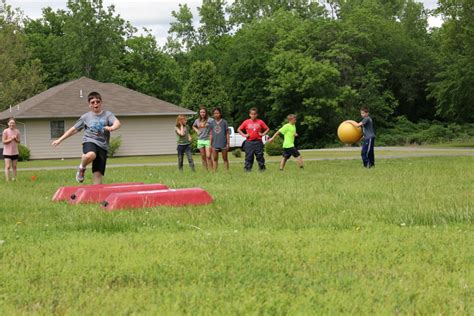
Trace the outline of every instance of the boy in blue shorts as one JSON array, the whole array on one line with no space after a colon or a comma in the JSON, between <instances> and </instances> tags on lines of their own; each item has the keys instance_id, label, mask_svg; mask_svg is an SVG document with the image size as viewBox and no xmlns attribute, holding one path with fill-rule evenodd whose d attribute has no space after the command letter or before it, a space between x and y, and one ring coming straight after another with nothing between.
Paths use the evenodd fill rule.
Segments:
<instances>
[{"instance_id":1,"label":"boy in blue shorts","mask_svg":"<svg viewBox=\"0 0 474 316\"><path fill-rule=\"evenodd\" d=\"M85 130L82 141L83 153L80 164L76 173L76 180L81 184L84 180L84 175L88 164L92 163L93 179L93 184L100 184L105 173L108 147L109 146L110 132L117 130L121 126L120 121L116 118L114 114L109 111L102 110L102 100L101 95L97 92L91 92L88 96L88 100L90 111L82 115L77 122L58 139L52 142L53 147L58 146L62 141L84 129Z\"/></svg>"},{"instance_id":2,"label":"boy in blue shorts","mask_svg":"<svg viewBox=\"0 0 474 316\"><path fill-rule=\"evenodd\" d=\"M286 163L288 159L292 156L297 159L297 163L300 168L304 167L302 158L300 153L294 144L295 139L298 135L296 132L296 114L291 114L287 116L288 122L275 133L268 141L269 142L273 141L276 136L281 133L284 137L282 159L280 163L280 171L283 171Z\"/></svg>"}]
</instances>

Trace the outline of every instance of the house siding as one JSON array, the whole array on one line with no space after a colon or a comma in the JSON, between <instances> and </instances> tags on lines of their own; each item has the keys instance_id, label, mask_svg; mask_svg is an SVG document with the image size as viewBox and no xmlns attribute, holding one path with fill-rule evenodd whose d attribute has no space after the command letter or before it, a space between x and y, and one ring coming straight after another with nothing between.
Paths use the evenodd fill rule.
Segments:
<instances>
[{"instance_id":1,"label":"house siding","mask_svg":"<svg viewBox=\"0 0 474 316\"><path fill-rule=\"evenodd\" d=\"M150 117L118 117L122 125L120 129L112 133L112 137L122 137L122 143L115 156L132 156L149 155L172 154L176 152L176 137L174 132L175 116L152 116ZM82 153L82 138L83 132L79 132L66 140L59 146L55 148L51 147L50 124L51 119L38 119L36 120L26 120L22 121L26 124L26 131L23 136L26 140L24 144L30 149L31 155L31 159L50 159L73 158L79 157ZM65 119L65 131L73 126L76 120Z\"/></svg>"}]
</instances>

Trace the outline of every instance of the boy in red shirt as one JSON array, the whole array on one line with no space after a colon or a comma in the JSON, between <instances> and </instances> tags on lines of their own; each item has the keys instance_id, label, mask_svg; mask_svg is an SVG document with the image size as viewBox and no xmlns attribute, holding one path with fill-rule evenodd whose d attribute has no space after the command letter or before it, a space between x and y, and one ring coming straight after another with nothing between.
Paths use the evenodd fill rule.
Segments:
<instances>
[{"instance_id":1,"label":"boy in red shirt","mask_svg":"<svg viewBox=\"0 0 474 316\"><path fill-rule=\"evenodd\" d=\"M250 119L245 120L238 129L238 133L246 138L244 149L246 153L244 170L248 172L251 171L255 157L258 163L260 172L266 170L264 155L263 151L264 147L262 140L262 136L264 136L269 132L269 128L262 120L258 119L258 112L256 108L251 108L249 111L249 115ZM243 132L245 129L245 133Z\"/></svg>"}]
</instances>

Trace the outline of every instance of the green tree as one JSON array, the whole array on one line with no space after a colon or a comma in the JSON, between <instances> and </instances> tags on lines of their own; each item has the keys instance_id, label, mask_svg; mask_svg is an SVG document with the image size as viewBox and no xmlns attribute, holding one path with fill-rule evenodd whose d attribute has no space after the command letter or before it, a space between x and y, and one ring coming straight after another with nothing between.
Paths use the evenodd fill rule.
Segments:
<instances>
[{"instance_id":1,"label":"green tree","mask_svg":"<svg viewBox=\"0 0 474 316\"><path fill-rule=\"evenodd\" d=\"M18 103L30 97L43 90L44 86L42 82L41 66L38 60L31 58L31 53L26 44L25 37L21 26L22 14L19 10L14 10L7 4L5 0L0 1L0 108L1 110Z\"/></svg>"},{"instance_id":2,"label":"green tree","mask_svg":"<svg viewBox=\"0 0 474 316\"><path fill-rule=\"evenodd\" d=\"M176 61L168 55L161 51L158 47L156 40L150 33L146 35L131 38L126 41L126 53L123 58L120 68L120 75L114 80L130 88L141 92L145 94L154 96L167 101L178 104L180 101L180 94L182 85L182 81L180 69Z\"/></svg>"},{"instance_id":3,"label":"green tree","mask_svg":"<svg viewBox=\"0 0 474 316\"><path fill-rule=\"evenodd\" d=\"M126 39L131 37L135 30L131 25L116 14L114 6L104 8L102 0L67 0L67 10L59 10L55 12L49 8L43 9L43 18L27 21L26 26L26 32L35 57L41 60L45 67L45 71L47 75L48 85L52 85L83 76L102 81L110 81L116 74L124 52Z\"/></svg>"},{"instance_id":4,"label":"green tree","mask_svg":"<svg viewBox=\"0 0 474 316\"><path fill-rule=\"evenodd\" d=\"M222 80L217 72L215 65L210 61L198 61L191 64L189 75L189 80L184 89L182 101L181 105L193 110L197 111L201 105L211 109L214 107L221 107L225 115L229 114L230 105L228 97L222 85Z\"/></svg>"},{"instance_id":5,"label":"green tree","mask_svg":"<svg viewBox=\"0 0 474 316\"><path fill-rule=\"evenodd\" d=\"M321 17L325 12L324 8L320 5L318 1L312 0L294 0L290 1L272 0L235 0L227 9L230 15L230 23L235 26L239 26L257 20L273 16L276 12L282 10L292 12L304 18L310 18Z\"/></svg>"},{"instance_id":6,"label":"green tree","mask_svg":"<svg viewBox=\"0 0 474 316\"><path fill-rule=\"evenodd\" d=\"M202 6L198 8L200 19L201 27L200 25L199 30L200 44L205 44L210 42L214 42L218 38L228 32L228 27L227 22L225 16L225 12L226 0L203 0Z\"/></svg>"},{"instance_id":7,"label":"green tree","mask_svg":"<svg viewBox=\"0 0 474 316\"><path fill-rule=\"evenodd\" d=\"M172 54L177 54L183 51L190 51L194 46L197 42L197 35L193 25L193 15L189 7L185 4L183 5L179 4L179 11L172 11L172 15L175 21L171 22L168 32L170 35L167 40L166 49Z\"/></svg>"},{"instance_id":8,"label":"green tree","mask_svg":"<svg viewBox=\"0 0 474 316\"><path fill-rule=\"evenodd\" d=\"M472 1L468 0L439 0L440 7L437 12L442 15L445 21L437 37L440 43L441 53L439 56L440 71L436 76L435 80L430 86L431 96L437 101L437 114L442 118L459 122L470 122L474 121L474 96L471 89L474 85L474 13Z\"/></svg>"}]
</instances>

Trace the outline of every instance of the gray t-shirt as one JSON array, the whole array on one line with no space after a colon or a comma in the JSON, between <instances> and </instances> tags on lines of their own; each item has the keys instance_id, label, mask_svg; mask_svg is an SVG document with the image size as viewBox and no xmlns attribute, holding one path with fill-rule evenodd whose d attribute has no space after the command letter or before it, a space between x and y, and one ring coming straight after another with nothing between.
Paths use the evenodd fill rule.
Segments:
<instances>
[{"instance_id":1,"label":"gray t-shirt","mask_svg":"<svg viewBox=\"0 0 474 316\"><path fill-rule=\"evenodd\" d=\"M74 126L76 130L80 131L84 129L84 133L82 142L84 143L88 142L93 143L105 150L108 150L108 146L110 137L110 133L104 130L104 126L112 126L116 119L115 115L109 111L104 111L98 115L91 111L81 116Z\"/></svg>"},{"instance_id":2,"label":"gray t-shirt","mask_svg":"<svg viewBox=\"0 0 474 316\"><path fill-rule=\"evenodd\" d=\"M212 142L211 146L214 148L219 149L225 148L227 144L227 142L228 124L226 120L222 119L221 119L220 123L215 120L214 120L209 123L210 125L212 136Z\"/></svg>"},{"instance_id":3,"label":"gray t-shirt","mask_svg":"<svg viewBox=\"0 0 474 316\"><path fill-rule=\"evenodd\" d=\"M199 118L195 120L196 121L192 124L199 130L198 136L198 140L207 140L209 139L210 129L211 131L210 122L214 121L212 120L214 119L208 118L206 122L201 122Z\"/></svg>"},{"instance_id":4,"label":"gray t-shirt","mask_svg":"<svg viewBox=\"0 0 474 316\"><path fill-rule=\"evenodd\" d=\"M375 133L374 131L372 119L370 117L366 117L362 119L363 129L364 138L371 138L375 137Z\"/></svg>"}]
</instances>

